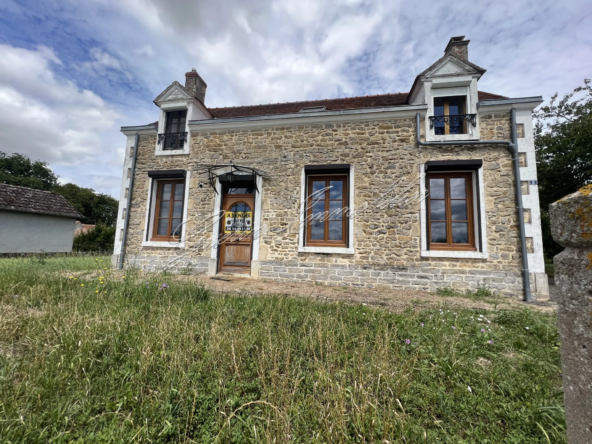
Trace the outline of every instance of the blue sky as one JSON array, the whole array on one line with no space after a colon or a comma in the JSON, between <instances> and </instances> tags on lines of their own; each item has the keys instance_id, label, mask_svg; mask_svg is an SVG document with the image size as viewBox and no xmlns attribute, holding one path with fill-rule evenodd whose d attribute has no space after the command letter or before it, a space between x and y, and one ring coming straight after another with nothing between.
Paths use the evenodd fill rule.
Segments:
<instances>
[{"instance_id":1,"label":"blue sky","mask_svg":"<svg viewBox=\"0 0 592 444\"><path fill-rule=\"evenodd\" d=\"M174 80L183 81L185 72L195 67L207 83L206 106L213 107L400 92L408 91L415 76L441 57L450 36L465 35L470 41L469 60L489 70L480 81L480 89L512 97L542 95L546 100L554 93L566 94L592 76L592 4L587 0L553 1L458 1L452 2L357 0L231 0L220 2L197 0L43 0L0 0L0 151L22 153L48 162L61 179L118 197L125 139L118 128L157 121L158 111L152 100Z\"/></svg>"}]
</instances>

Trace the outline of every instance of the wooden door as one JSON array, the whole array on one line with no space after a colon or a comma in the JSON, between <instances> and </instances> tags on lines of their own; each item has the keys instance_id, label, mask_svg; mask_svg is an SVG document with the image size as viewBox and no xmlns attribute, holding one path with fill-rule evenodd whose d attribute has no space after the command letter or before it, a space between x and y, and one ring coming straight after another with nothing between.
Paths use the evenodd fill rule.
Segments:
<instances>
[{"instance_id":1,"label":"wooden door","mask_svg":"<svg viewBox=\"0 0 592 444\"><path fill-rule=\"evenodd\" d=\"M225 194L223 200L224 217L222 219L221 224L219 248L219 272L250 273L252 247L254 212L254 196L245 194L241 195L235 194Z\"/></svg>"}]
</instances>

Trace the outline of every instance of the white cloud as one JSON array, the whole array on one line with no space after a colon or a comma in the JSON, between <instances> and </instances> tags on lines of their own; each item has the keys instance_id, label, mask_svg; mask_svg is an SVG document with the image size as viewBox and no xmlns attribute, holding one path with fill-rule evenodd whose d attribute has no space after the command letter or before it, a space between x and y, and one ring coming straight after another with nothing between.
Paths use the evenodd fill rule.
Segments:
<instances>
[{"instance_id":1,"label":"white cloud","mask_svg":"<svg viewBox=\"0 0 592 444\"><path fill-rule=\"evenodd\" d=\"M83 63L82 66L85 69L97 70L101 70L105 68L111 68L117 70L121 70L122 68L120 62L115 58L101 49L95 47L90 50L90 54L94 60L87 62Z\"/></svg>"},{"instance_id":2,"label":"white cloud","mask_svg":"<svg viewBox=\"0 0 592 444\"><path fill-rule=\"evenodd\" d=\"M46 47L29 50L0 44L0 52L3 56L0 60L0 128L0 148L7 153L17 152L49 162L56 171L71 169L76 172L76 183L82 186L92 186L89 180L90 172L101 175L101 170L113 170L109 164L120 164L117 147L120 143L119 138L114 139L121 114L93 92L79 89L73 82L59 79L52 70L52 63L61 63L52 50Z\"/></svg>"}]
</instances>

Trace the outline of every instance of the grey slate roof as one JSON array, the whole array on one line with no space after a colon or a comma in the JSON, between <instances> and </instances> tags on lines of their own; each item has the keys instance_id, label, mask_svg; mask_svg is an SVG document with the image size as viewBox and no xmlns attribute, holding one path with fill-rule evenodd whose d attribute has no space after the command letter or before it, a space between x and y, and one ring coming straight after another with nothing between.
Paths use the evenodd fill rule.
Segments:
<instances>
[{"instance_id":1,"label":"grey slate roof","mask_svg":"<svg viewBox=\"0 0 592 444\"><path fill-rule=\"evenodd\" d=\"M79 218L83 217L77 210L73 208L67 200L62 195L52 192L5 184L0 184L0 210L5 210L58 216L72 218Z\"/></svg>"}]
</instances>

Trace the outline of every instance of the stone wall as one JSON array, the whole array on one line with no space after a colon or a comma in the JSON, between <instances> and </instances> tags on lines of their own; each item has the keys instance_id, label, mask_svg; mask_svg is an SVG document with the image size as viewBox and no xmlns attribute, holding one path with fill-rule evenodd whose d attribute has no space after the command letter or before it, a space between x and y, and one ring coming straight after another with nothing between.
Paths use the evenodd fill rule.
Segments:
<instances>
[{"instance_id":1,"label":"stone wall","mask_svg":"<svg viewBox=\"0 0 592 444\"><path fill-rule=\"evenodd\" d=\"M210 256L210 250L191 248L196 240L188 236L186 249L142 247L149 180L146 171L156 169L178 169L193 170L197 164L234 163L259 168L270 173L272 177L263 181L261 224L270 227L261 237L258 268L261 277L285 280L309 279L333 284L367 286L388 285L397 288L434 289L447 286L459 289L476 288L483 285L519 298L522 290L519 238L514 198L514 184L511 156L505 147L497 146L478 146L418 147L414 140L414 119L389 120L317 125L290 126L260 129L196 133L191 136L191 155L154 157L155 137L142 136L140 140L127 246L127 261L148 269L157 269L165 258L180 255L194 259L195 265L181 261L183 269L192 268L196 272L205 272L205 262ZM420 166L431 160L482 159L489 259L440 259L420 257L420 211L419 188ZM355 172L355 206L376 201L400 178L404 178L395 189L395 194L408 197L408 203L357 217L354 224L354 255L298 253L299 212L302 168L308 164L352 164ZM203 176L191 174L188 233L200 228L200 222L210 218L214 209L215 194ZM480 116L482 139L510 139L509 114Z\"/></svg>"},{"instance_id":2,"label":"stone wall","mask_svg":"<svg viewBox=\"0 0 592 444\"><path fill-rule=\"evenodd\" d=\"M558 318L561 342L561 355L568 442L572 444L588 444L592 442L592 184L564 198L550 206L552 233L554 240L567 249L554 258L555 274L557 290Z\"/></svg>"}]
</instances>

